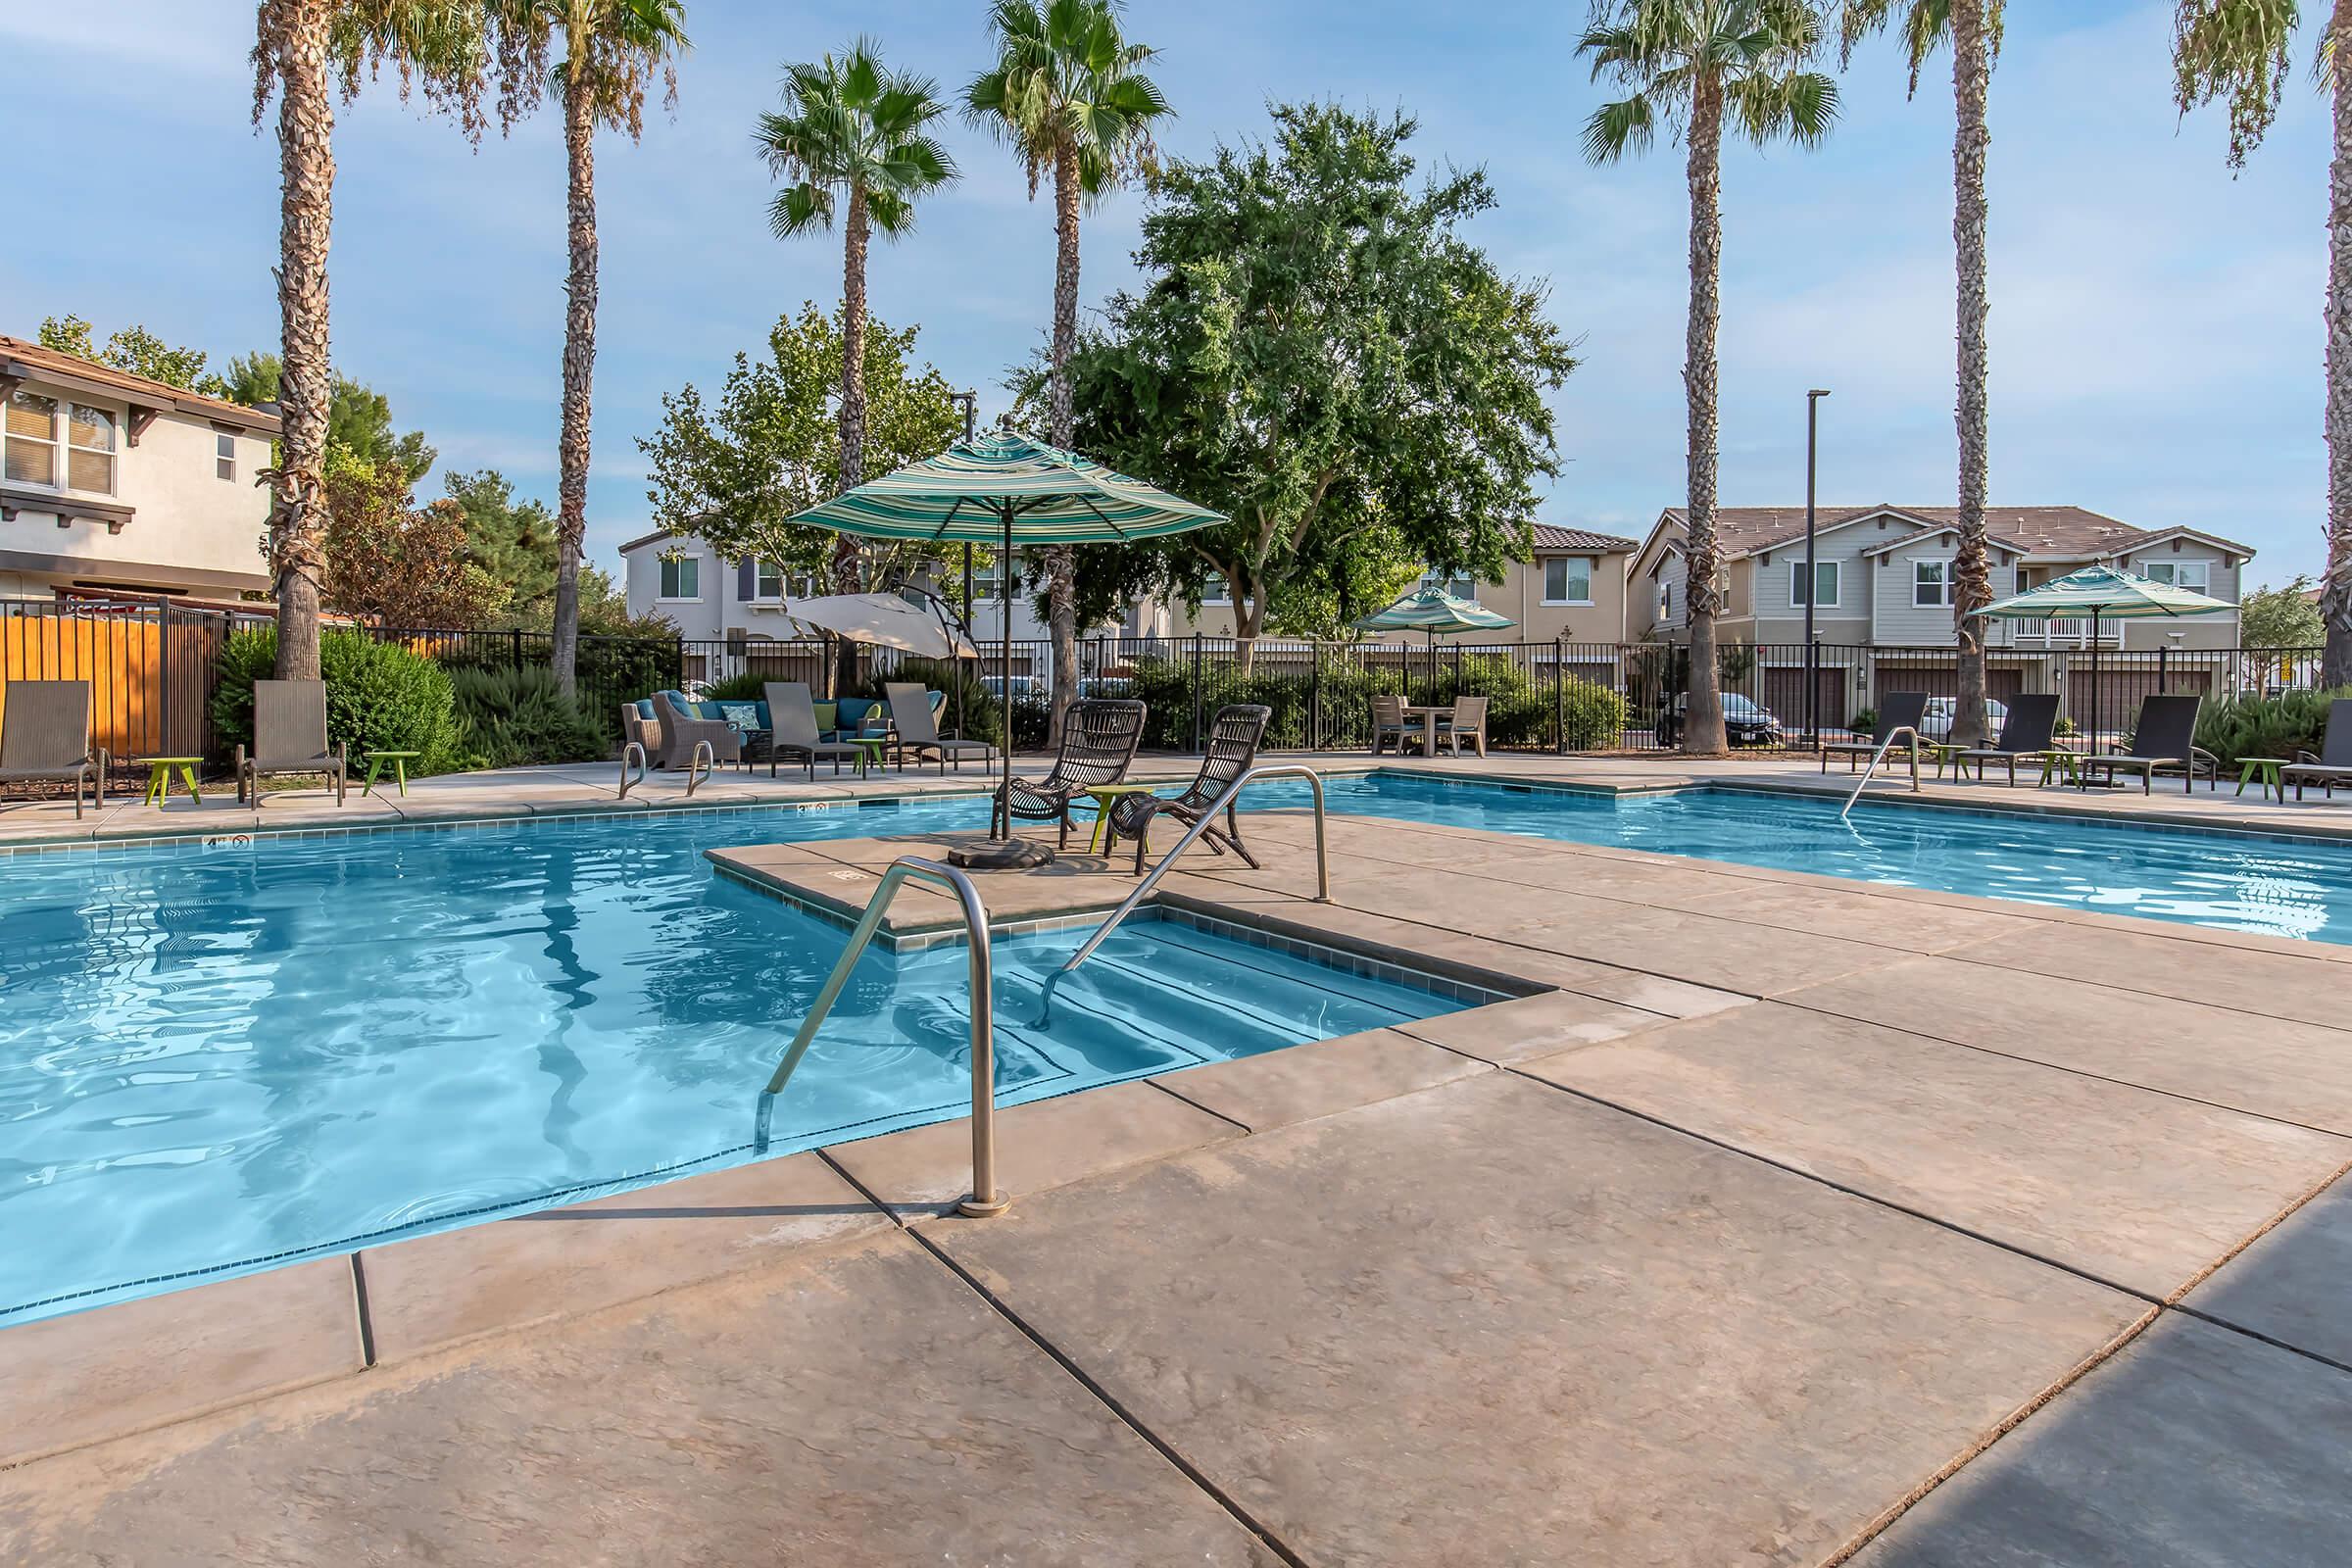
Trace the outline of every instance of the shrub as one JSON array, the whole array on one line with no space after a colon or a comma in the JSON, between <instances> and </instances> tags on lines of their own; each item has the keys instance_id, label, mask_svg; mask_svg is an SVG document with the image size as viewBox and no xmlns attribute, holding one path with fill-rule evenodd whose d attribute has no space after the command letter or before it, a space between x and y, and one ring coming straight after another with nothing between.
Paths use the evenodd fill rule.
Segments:
<instances>
[{"instance_id":1,"label":"shrub","mask_svg":"<svg viewBox=\"0 0 2352 1568\"><path fill-rule=\"evenodd\" d=\"M326 686L329 742L345 742L354 759L370 750L409 750L419 754L408 770L417 775L448 771L466 765L455 719L451 677L438 663L395 643L380 643L361 632L340 629L323 632L320 639L321 672ZM217 736L222 746L252 745L253 683L270 675L276 653L276 628L268 626L234 632L222 646L211 710Z\"/></svg>"},{"instance_id":2,"label":"shrub","mask_svg":"<svg viewBox=\"0 0 2352 1568\"><path fill-rule=\"evenodd\" d=\"M599 760L612 751L602 731L570 697L564 696L548 666L527 664L522 667L459 669L450 673L460 744L476 765L494 767Z\"/></svg>"},{"instance_id":3,"label":"shrub","mask_svg":"<svg viewBox=\"0 0 2352 1568\"><path fill-rule=\"evenodd\" d=\"M704 701L758 702L765 700L765 687L770 677L762 671L745 671L707 684L703 693Z\"/></svg>"},{"instance_id":4,"label":"shrub","mask_svg":"<svg viewBox=\"0 0 2352 1568\"><path fill-rule=\"evenodd\" d=\"M1628 706L1625 698L1615 690L1590 682L1571 678L1564 683L1562 702L1565 723L1565 747L1571 751L1615 750L1621 746L1628 719Z\"/></svg>"},{"instance_id":5,"label":"shrub","mask_svg":"<svg viewBox=\"0 0 2352 1568\"><path fill-rule=\"evenodd\" d=\"M856 688L854 695L884 701L888 684L911 683L948 694L938 717L943 733L959 727L964 738L1002 744L1003 720L1000 703L983 683L983 674L995 675L995 662L950 661L903 657L889 672L871 674ZM1022 696L1017 688L1012 708L1016 749L1043 746L1050 722L1050 703Z\"/></svg>"},{"instance_id":6,"label":"shrub","mask_svg":"<svg viewBox=\"0 0 2352 1568\"><path fill-rule=\"evenodd\" d=\"M2194 744L2218 757L2224 765L2233 765L2244 757L2267 757L2292 760L2299 751L2319 752L2323 743L2329 705L2335 699L2352 697L2352 687L2336 691L2290 691L2265 697L2250 694L2208 701L2199 711Z\"/></svg>"}]
</instances>

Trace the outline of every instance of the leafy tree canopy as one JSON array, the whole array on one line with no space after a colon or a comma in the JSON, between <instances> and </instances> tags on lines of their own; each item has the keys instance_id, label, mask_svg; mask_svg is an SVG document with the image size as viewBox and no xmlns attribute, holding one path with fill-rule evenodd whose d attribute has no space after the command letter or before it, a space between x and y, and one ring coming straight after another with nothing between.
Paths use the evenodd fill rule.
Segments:
<instances>
[{"instance_id":1,"label":"leafy tree canopy","mask_svg":"<svg viewBox=\"0 0 2352 1568\"><path fill-rule=\"evenodd\" d=\"M469 557L466 513L454 501L443 500L416 509L409 475L398 464L372 465L346 449L330 447L325 467L327 510L324 599L338 610L373 617L395 627L472 628L485 624L507 602L507 588Z\"/></svg>"},{"instance_id":2,"label":"leafy tree canopy","mask_svg":"<svg viewBox=\"0 0 2352 1568\"><path fill-rule=\"evenodd\" d=\"M47 348L207 396L229 397L229 392L220 375L206 372L206 351L169 345L140 324L114 331L102 346L97 343L91 322L74 315L44 318L37 333L40 344Z\"/></svg>"},{"instance_id":3,"label":"leafy tree canopy","mask_svg":"<svg viewBox=\"0 0 2352 1568\"><path fill-rule=\"evenodd\" d=\"M2308 575L2299 575L2280 587L2262 586L2244 596L2240 607L2242 647L2268 649L2295 649L2319 647L2326 641L2326 625L2317 604L2309 596L2314 582Z\"/></svg>"},{"instance_id":4,"label":"leafy tree canopy","mask_svg":"<svg viewBox=\"0 0 2352 1568\"><path fill-rule=\"evenodd\" d=\"M839 492L840 446L837 417L843 355L841 319L808 302L797 316L782 316L769 335L767 357L758 361L738 353L713 407L692 383L664 398L662 429L637 443L650 462L655 521L674 533L699 535L726 558L751 556L779 563L789 571L827 572L837 536L829 530L788 524L786 519ZM897 329L869 317L865 346L865 470L873 475L942 452L961 431L949 381L936 368L910 360L917 328ZM894 544L872 548L865 580L918 558L943 558L952 547Z\"/></svg>"},{"instance_id":5,"label":"leafy tree canopy","mask_svg":"<svg viewBox=\"0 0 2352 1568\"><path fill-rule=\"evenodd\" d=\"M1417 564L1495 575L1530 552L1535 476L1557 474L1552 416L1544 399L1576 366L1571 345L1544 314L1545 288L1504 276L1459 230L1496 201L1483 172L1455 170L1417 184L1407 148L1416 122L1319 104L1276 107L1274 139L1222 148L1208 161L1171 163L1158 178L1136 262L1152 280L1142 293L1116 296L1071 362L1078 448L1233 518L1158 544L1079 552L1083 593L1099 613L1112 594L1169 592L1196 600L1210 573L1230 583L1244 639L1270 625L1318 632L1381 606Z\"/></svg>"},{"instance_id":6,"label":"leafy tree canopy","mask_svg":"<svg viewBox=\"0 0 2352 1568\"><path fill-rule=\"evenodd\" d=\"M467 474L452 472L443 476L448 499L464 515L469 557L508 590L508 600L493 621L501 628L547 630L552 626L558 555L556 517L547 506L536 499L516 501L513 483L494 467Z\"/></svg>"},{"instance_id":7,"label":"leafy tree canopy","mask_svg":"<svg viewBox=\"0 0 2352 1568\"><path fill-rule=\"evenodd\" d=\"M333 379L330 397L328 441L330 449L339 448L369 466L397 465L412 484L423 478L438 457L421 430L396 432L387 397L338 372ZM283 368L276 353L259 351L230 359L220 395L247 406L277 401Z\"/></svg>"}]
</instances>

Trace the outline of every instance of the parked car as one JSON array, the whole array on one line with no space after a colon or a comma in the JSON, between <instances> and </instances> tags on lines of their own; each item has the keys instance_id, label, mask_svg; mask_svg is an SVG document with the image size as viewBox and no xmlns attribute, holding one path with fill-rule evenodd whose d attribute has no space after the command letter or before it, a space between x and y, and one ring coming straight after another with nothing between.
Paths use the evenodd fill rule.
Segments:
<instances>
[{"instance_id":1,"label":"parked car","mask_svg":"<svg viewBox=\"0 0 2352 1568\"><path fill-rule=\"evenodd\" d=\"M1721 699L1727 745L1777 745L1783 738L1783 727L1778 717L1740 693L1723 693ZM1678 694L1670 706L1659 714L1654 728L1660 746L1671 747L1679 745L1687 713L1688 694Z\"/></svg>"},{"instance_id":2,"label":"parked car","mask_svg":"<svg viewBox=\"0 0 2352 1568\"><path fill-rule=\"evenodd\" d=\"M1952 732L1957 714L1957 699L1950 697L1930 697L1920 728L1924 739L1938 741L1948 739ZM1985 722L1984 732L1987 743L1998 734L2007 717L2006 706L1997 700L1987 699L1985 703Z\"/></svg>"},{"instance_id":3,"label":"parked car","mask_svg":"<svg viewBox=\"0 0 2352 1568\"><path fill-rule=\"evenodd\" d=\"M1035 675L1012 675L1010 679L1012 700L1017 703L1041 703L1047 700L1048 692L1043 678ZM1005 677L994 673L981 676L981 687L990 697L1001 697L1005 689Z\"/></svg>"}]
</instances>

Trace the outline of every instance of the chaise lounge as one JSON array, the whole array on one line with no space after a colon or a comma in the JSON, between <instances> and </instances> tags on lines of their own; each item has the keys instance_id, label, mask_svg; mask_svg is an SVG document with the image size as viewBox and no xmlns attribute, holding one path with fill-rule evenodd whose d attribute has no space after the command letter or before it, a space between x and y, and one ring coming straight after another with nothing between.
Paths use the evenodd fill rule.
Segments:
<instances>
[{"instance_id":1,"label":"chaise lounge","mask_svg":"<svg viewBox=\"0 0 2352 1568\"><path fill-rule=\"evenodd\" d=\"M894 748L903 767L906 755L912 751L919 760L925 752L935 757L944 774L952 759L959 771L965 755L977 755L984 762L996 759L996 748L990 743L940 734L932 693L913 683L887 683L884 689L895 730Z\"/></svg>"},{"instance_id":2,"label":"chaise lounge","mask_svg":"<svg viewBox=\"0 0 2352 1568\"><path fill-rule=\"evenodd\" d=\"M832 760L835 774L839 775L843 760L857 760L860 748L848 742L823 738L809 687L804 682L769 682L764 684L766 710L772 728L769 752L770 777L775 777L778 757L794 756L805 761L808 780L813 782L818 760Z\"/></svg>"},{"instance_id":3,"label":"chaise lounge","mask_svg":"<svg viewBox=\"0 0 2352 1568\"><path fill-rule=\"evenodd\" d=\"M2180 766L2184 773L2184 792L2193 792L2194 777L2200 764L2218 775L2218 759L2194 746L2193 737L2202 697L2192 694L2150 696L2144 699L2132 732L2131 751L2123 753L2087 755L2078 759L2077 764L2085 777L2095 767L2111 785L2118 770L2135 771L2142 777L2143 795L2152 792L2152 776L2159 767Z\"/></svg>"},{"instance_id":4,"label":"chaise lounge","mask_svg":"<svg viewBox=\"0 0 2352 1568\"><path fill-rule=\"evenodd\" d=\"M89 744L91 684L84 681L13 680L5 683L5 698L0 703L0 783L73 782L75 818L83 816L83 792L87 785L93 806L102 806L108 755Z\"/></svg>"},{"instance_id":5,"label":"chaise lounge","mask_svg":"<svg viewBox=\"0 0 2352 1568\"><path fill-rule=\"evenodd\" d=\"M1987 763L2005 762L2011 787L2016 784L2019 760L2041 761L2052 747L2060 698L2055 694L2024 694L2011 698L2002 730L1992 746L1964 749L1953 753L1956 776L1964 776L1969 762L1976 762L1978 780L1983 781Z\"/></svg>"},{"instance_id":6,"label":"chaise lounge","mask_svg":"<svg viewBox=\"0 0 2352 1568\"><path fill-rule=\"evenodd\" d=\"M1857 741L1828 742L1821 746L1821 769L1826 774L1828 759L1833 755L1846 755L1849 759L1849 772L1878 752L1897 730L1909 728L1914 736L1910 744L1915 757L1919 747L1919 728L1925 717L1928 697L1926 693L1892 692L1885 695L1880 705L1871 739L1867 742Z\"/></svg>"},{"instance_id":7,"label":"chaise lounge","mask_svg":"<svg viewBox=\"0 0 2352 1568\"><path fill-rule=\"evenodd\" d=\"M258 805L259 780L268 775L323 774L331 785L338 808L344 804L348 777L347 743L328 741L326 690L323 681L258 680L254 683L253 747L236 746L233 759L238 805Z\"/></svg>"},{"instance_id":8,"label":"chaise lounge","mask_svg":"<svg viewBox=\"0 0 2352 1568\"><path fill-rule=\"evenodd\" d=\"M2352 699L2337 699L2331 703L2320 753L2300 752L2295 761L2280 768L2281 783L2294 785L2297 801L2302 802L2305 785L2318 784L2330 801L2335 783L2352 784Z\"/></svg>"}]
</instances>

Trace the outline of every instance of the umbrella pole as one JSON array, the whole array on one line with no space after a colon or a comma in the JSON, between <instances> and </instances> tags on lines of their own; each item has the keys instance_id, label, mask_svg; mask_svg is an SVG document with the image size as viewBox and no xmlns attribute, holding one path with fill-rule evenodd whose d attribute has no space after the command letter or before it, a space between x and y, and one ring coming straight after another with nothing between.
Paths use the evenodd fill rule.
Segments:
<instances>
[{"instance_id":1,"label":"umbrella pole","mask_svg":"<svg viewBox=\"0 0 2352 1568\"><path fill-rule=\"evenodd\" d=\"M1012 769L1010 758L1013 734L1010 617L1012 595L1010 568L1014 509L1011 500L1004 501L1002 512L1002 554L1000 560L1001 609L1004 616L1000 639L1001 708L1003 718L1000 786L993 802L988 843L968 849L953 851L949 856L950 863L973 869L1021 869L1050 863L1054 852L1013 836L1009 809Z\"/></svg>"}]
</instances>

